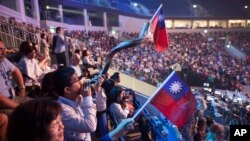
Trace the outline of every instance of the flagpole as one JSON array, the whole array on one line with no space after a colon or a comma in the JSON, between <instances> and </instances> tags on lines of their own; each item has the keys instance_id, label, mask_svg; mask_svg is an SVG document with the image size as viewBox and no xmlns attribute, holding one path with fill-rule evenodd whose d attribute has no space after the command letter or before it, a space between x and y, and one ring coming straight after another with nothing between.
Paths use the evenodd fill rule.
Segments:
<instances>
[{"instance_id":1,"label":"flagpole","mask_svg":"<svg viewBox=\"0 0 250 141\"><path fill-rule=\"evenodd\" d=\"M162 3L154 14L150 21L151 24L153 20L154 19L158 12L161 8L163 5Z\"/></svg>"},{"instance_id":2,"label":"flagpole","mask_svg":"<svg viewBox=\"0 0 250 141\"><path fill-rule=\"evenodd\" d=\"M161 8L162 8L163 4L160 4L160 5L154 14L150 21L150 26L151 26L152 22ZM151 29L150 29L151 28L153 27L151 27L149 28L148 27L148 32L146 33L149 33Z\"/></svg>"},{"instance_id":3,"label":"flagpole","mask_svg":"<svg viewBox=\"0 0 250 141\"><path fill-rule=\"evenodd\" d=\"M172 71L171 73L167 78L161 85L161 86L157 88L157 89L153 94L144 104L133 116L132 119L135 120L135 119L142 111L147 105L149 102L150 104L150 102L156 95L161 89L168 80L169 82L169 80L172 76L173 74L174 76L175 71Z\"/></svg>"}]
</instances>

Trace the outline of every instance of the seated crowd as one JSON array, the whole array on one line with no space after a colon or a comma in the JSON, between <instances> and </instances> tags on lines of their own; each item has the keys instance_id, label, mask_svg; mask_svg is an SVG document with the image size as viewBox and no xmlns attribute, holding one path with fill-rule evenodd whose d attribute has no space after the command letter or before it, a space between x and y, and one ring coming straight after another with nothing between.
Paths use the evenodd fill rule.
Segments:
<instances>
[{"instance_id":1,"label":"seated crowd","mask_svg":"<svg viewBox=\"0 0 250 141\"><path fill-rule=\"evenodd\" d=\"M31 24L29 24L25 22L18 22L14 17L10 17L8 18L0 15L0 31L24 40L29 40L37 43L39 38L38 36L42 33L44 33L50 38L48 38L50 43L51 41L52 33L50 32L46 29L35 26Z\"/></svg>"},{"instance_id":2,"label":"seated crowd","mask_svg":"<svg viewBox=\"0 0 250 141\"><path fill-rule=\"evenodd\" d=\"M99 130L99 136L94 136L102 140L113 140L123 135L125 135L128 130L132 128L132 119L123 120L114 130L110 131L108 129L106 113L109 109L106 105L107 97L102 86L104 78L100 76L98 80L95 84L91 84L85 81L83 83L80 79L87 78L87 76L83 76L78 77L76 71L71 67L61 66L57 68L46 71L42 70L44 64L41 65L45 58L39 60L37 57L38 52L35 44L32 44L28 41L23 42L20 47L20 60L17 66L16 66L7 59L5 57L5 48L1 39L0 42L0 47L1 51L0 62L1 77L0 102L0 116L1 120L0 125L0 140L5 141L6 137L5 135L7 130L7 141L28 140L26 141L42 140L46 141L51 140L56 140L61 141L66 140L70 141L72 140L79 141L83 140L88 141L92 139L90 133L94 133L98 125ZM38 91L31 93L29 92L35 89L27 89L34 86L38 86ZM93 98L95 94L96 99L95 104ZM112 87L107 85L107 88L112 89ZM12 85L13 79L16 83Z\"/></svg>"},{"instance_id":3,"label":"seated crowd","mask_svg":"<svg viewBox=\"0 0 250 141\"><path fill-rule=\"evenodd\" d=\"M133 76L140 80L145 81L154 85L161 83L163 78L167 76L176 64L180 65L185 79L189 85L194 86L202 86L204 82L209 82L217 86L215 87L217 88L234 90L236 89L240 89L240 84L249 85L250 83L250 69L244 60L237 59L224 50L225 40L221 39L227 33L220 33L211 33L210 40L205 36L200 33L169 33L169 42L170 47L166 51L162 53L155 51L153 43L151 41L145 42L137 47L121 51L114 57L113 67L120 71ZM241 37L247 40L248 36L242 36L248 33L243 33L241 34L228 34L230 35L238 40ZM192 82L192 78L197 76L195 80L199 80L202 82ZM245 43L246 48L250 47Z\"/></svg>"},{"instance_id":4,"label":"seated crowd","mask_svg":"<svg viewBox=\"0 0 250 141\"><path fill-rule=\"evenodd\" d=\"M226 41L247 54L249 51L249 32L215 32L211 33L204 35L200 33L169 33L170 48L165 53L159 53L154 50L154 44L150 41L146 41L142 44L134 48L119 52L114 59L112 67L120 71L124 72L141 80L147 82L156 86L164 81L161 79L168 75L172 68L178 63L183 71L186 80L189 85L196 86L202 86L204 82L208 82L217 87L215 88L228 89L233 90L238 89L239 84L249 85L250 81L249 67L247 64L246 60L240 60L230 55L224 48ZM104 31L91 31L87 32L85 31L76 30L72 31L66 31L65 34L72 38L68 40L70 56L74 53L75 50L82 50L84 46L88 46L94 57L101 56L103 59L107 53L116 45L122 41L134 38L138 36L138 33L131 33L123 32L121 36L118 39ZM52 34L44 29L38 28L34 28L31 26L22 26L26 29L36 34L43 33L43 37L42 37L47 44L52 44ZM4 27L8 28L8 23L9 24L15 27L21 23L16 22L14 18L7 19L4 17L1 18L7 25L1 23L1 30L5 32ZM189 79L195 77L195 82Z\"/></svg>"},{"instance_id":5,"label":"seated crowd","mask_svg":"<svg viewBox=\"0 0 250 141\"><path fill-rule=\"evenodd\" d=\"M114 58L111 67L146 82L157 86L163 81L162 78L165 78L176 65L179 65L183 73L184 78L189 85L196 86L202 86L204 82L209 82L217 88L233 90L237 89L241 89L241 84L246 85L250 85L250 80L249 67L246 60L234 57L224 50L227 37L231 44L245 52L249 49L248 37L249 33L247 32L215 32L205 35L198 33L169 33L169 44L170 46L168 50L162 53L155 51L153 41L148 40L137 46L137 47L120 51ZM70 35L84 42L90 46L90 50L92 51L94 56L100 56L104 58L107 53L117 44L122 41L132 39L138 36L138 33L122 33L122 36L117 39L112 36L108 36L108 34L104 32L89 31L88 33L81 31L73 31L67 35ZM196 78L194 82L190 78L194 77Z\"/></svg>"}]
</instances>

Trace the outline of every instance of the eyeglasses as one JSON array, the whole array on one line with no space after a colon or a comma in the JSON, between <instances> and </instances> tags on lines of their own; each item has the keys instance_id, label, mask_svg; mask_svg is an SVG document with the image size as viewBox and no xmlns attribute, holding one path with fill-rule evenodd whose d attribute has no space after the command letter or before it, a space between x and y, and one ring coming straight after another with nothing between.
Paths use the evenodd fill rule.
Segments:
<instances>
[{"instance_id":1,"label":"eyeglasses","mask_svg":"<svg viewBox=\"0 0 250 141\"><path fill-rule=\"evenodd\" d=\"M70 86L74 84L75 83L79 82L81 80L78 78L72 82L69 83L65 86Z\"/></svg>"}]
</instances>

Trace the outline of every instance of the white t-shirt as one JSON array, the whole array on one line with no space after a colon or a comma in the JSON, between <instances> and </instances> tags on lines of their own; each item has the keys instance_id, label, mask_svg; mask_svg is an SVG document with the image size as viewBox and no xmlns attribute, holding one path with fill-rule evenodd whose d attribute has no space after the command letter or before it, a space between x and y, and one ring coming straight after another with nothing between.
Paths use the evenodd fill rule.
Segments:
<instances>
[{"instance_id":1,"label":"white t-shirt","mask_svg":"<svg viewBox=\"0 0 250 141\"><path fill-rule=\"evenodd\" d=\"M28 86L32 86L34 84L39 85L38 80L39 82L39 79L43 73L43 72L40 67L38 63L38 60L34 59L29 59L26 57L22 57L18 64L18 65L22 72L22 73L26 74L29 78L26 78L25 85Z\"/></svg>"},{"instance_id":2,"label":"white t-shirt","mask_svg":"<svg viewBox=\"0 0 250 141\"><path fill-rule=\"evenodd\" d=\"M0 61L0 94L7 97L10 97L11 95L10 91L12 91L13 93L14 94L14 93L12 83L10 77L12 73L16 68L9 60L5 58L1 63ZM13 98L14 96L13 94Z\"/></svg>"}]
</instances>

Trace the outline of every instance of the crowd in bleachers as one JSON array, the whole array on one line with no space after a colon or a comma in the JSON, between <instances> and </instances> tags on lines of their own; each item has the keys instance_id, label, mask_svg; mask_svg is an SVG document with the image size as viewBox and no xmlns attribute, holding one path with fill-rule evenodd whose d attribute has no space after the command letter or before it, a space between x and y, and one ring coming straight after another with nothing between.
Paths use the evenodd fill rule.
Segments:
<instances>
[{"instance_id":1,"label":"crowd in bleachers","mask_svg":"<svg viewBox=\"0 0 250 141\"><path fill-rule=\"evenodd\" d=\"M250 121L249 102L249 100L243 102L241 101L237 101L237 96L234 95L233 97L228 97L228 94L220 94L203 90L194 90L193 92L196 96L198 103L202 103L207 106L200 106L203 104L198 104L198 107L203 107L203 109L198 115L196 129L197 131L195 137L194 135L194 140L200 140L200 138L204 138L204 134L206 139L206 140L213 138L210 132L212 132L216 136L224 140L229 140L229 125L237 125L239 124L244 125L248 125ZM211 128L217 128L216 130L220 131L218 135L217 134L218 131L213 131L214 129ZM213 127L214 125L219 126L217 127Z\"/></svg>"},{"instance_id":2,"label":"crowd in bleachers","mask_svg":"<svg viewBox=\"0 0 250 141\"><path fill-rule=\"evenodd\" d=\"M245 53L249 55L250 55L250 37L248 36L249 34L249 32L237 32L235 33L230 33L227 35L231 38L228 39L230 40L232 45L235 46Z\"/></svg>"},{"instance_id":3,"label":"crowd in bleachers","mask_svg":"<svg viewBox=\"0 0 250 141\"><path fill-rule=\"evenodd\" d=\"M150 41L144 43L134 48L122 51L117 54L114 59L113 67L120 71L133 76L143 81L145 81L155 85L163 81L177 62L181 67L182 71L187 78L185 79L188 81L192 80L190 76L195 76L202 80L202 82L210 82L218 88L227 89L236 89L238 83L242 84L249 85L250 79L249 68L244 60L240 60L226 52L224 48L225 44L225 40L223 40L227 33L221 32L209 34L209 38L205 36L200 33L193 33L189 34L185 33L170 33L169 36L170 46L165 52L161 53L156 52L154 49L153 43ZM241 36L243 35L247 35L247 33L243 33L235 34L231 33L227 35L232 38L232 44L237 41L241 37L247 40L249 36ZM246 40L244 48L248 48ZM191 84L198 85L194 82L190 82ZM131 37L131 35L126 35L126 37ZM201 85L204 83L200 83L200 87Z\"/></svg>"},{"instance_id":4,"label":"crowd in bleachers","mask_svg":"<svg viewBox=\"0 0 250 141\"><path fill-rule=\"evenodd\" d=\"M125 120L127 117L132 116L134 110L133 101L128 94L125 94L123 89L119 87L120 92L116 93L118 97L108 104L109 106L115 103L122 106L112 108L119 112L130 110L129 114L125 112L121 118L117 115L112 118L121 120L116 124L117 128L110 132L108 128L106 114L109 108L106 104L108 92L116 91L112 89L116 84L113 79L119 79L119 74L113 75L107 82L106 86L103 77L99 77L99 81L92 85L88 81L94 75L98 74L99 70L97 69L100 64L93 60L91 51L86 48L82 50L75 48L72 49L71 63L69 67L66 67L65 54L65 45L64 32L62 28L58 27L54 36L50 47L48 37L46 33L41 33L41 44L35 43L28 40L21 43L19 47L18 57L18 61L14 63L5 58L6 53L6 49L2 40L0 40L1 48L1 79L1 83L5 84L0 91L1 113L1 118L3 122L1 120L1 140L4 140L4 135L6 131L6 127L8 120L4 114L11 117L7 135L9 141L20 140L33 140L37 138L48 140L53 137L46 128L51 126L50 124L56 124L60 132L58 136L59 140L63 140L62 133L64 128L64 136L65 140L91 140L90 133L94 132L98 126L98 138L102 137L100 140L114 139L124 135L129 128L127 126L131 123L131 119ZM30 123L25 126L34 131L29 135L20 129L25 127L23 124L17 125L20 121L19 119L29 119L35 116L42 116L40 121L45 120L42 115L38 114L30 117L35 111L39 112L40 108L35 109L32 105L41 104L46 102L37 98L48 98L48 97L57 101L62 106L59 106L52 102L47 102L55 106L57 113L47 121L46 125L39 125L35 126ZM99 39L101 31L95 33L89 34L88 41ZM49 54L50 49L56 57L57 65L53 67ZM40 132L39 126L46 126L44 133L45 137L39 136L38 129ZM92 95L96 96L96 104L93 103ZM25 115L19 114L23 110L30 114ZM12 85L12 80L15 80L16 85ZM58 112L61 112L62 118L58 115ZM35 119L31 122L40 122ZM54 111L46 111L43 111L49 113ZM33 99L39 99L33 102ZM127 101L125 97L129 98ZM129 107L127 105L131 103ZM15 134L18 136L13 136Z\"/></svg>"},{"instance_id":5,"label":"crowd in bleachers","mask_svg":"<svg viewBox=\"0 0 250 141\"><path fill-rule=\"evenodd\" d=\"M94 84L87 82L89 77L83 74L84 69L79 71L80 76L78 76L73 66L68 67L58 64L57 68L50 68L50 64L44 63L48 61L46 57L39 60L39 51L37 45L29 41L24 41L20 46L19 50L20 60L16 66L5 57L6 52L2 40L0 40L0 49L1 53L0 60L1 79L0 100L1 105L0 108L1 117L0 132L0 140L5 141L5 135L7 130L7 141L28 140L59 140L57 141L70 140L91 140L91 133L95 132L97 128L103 130L98 130L98 135L95 135L95 138L105 141L109 140L113 140L125 134L131 127L132 119L127 119L129 115L124 115L123 120L118 122L115 129L111 131L108 130L107 119L106 113L110 110L106 103L108 94L106 94L105 89L110 89L112 93L115 83L111 78L110 81L113 85L108 84L105 88L102 84L105 84L103 76L100 76ZM122 93L118 93L120 99L117 104L123 104L122 109L117 110L129 109L126 103L130 101L125 99L124 91L121 87ZM59 47L62 47L59 40L57 41L55 50ZM45 65L51 69L44 70L44 65ZM57 40L61 33L58 32L56 36ZM74 62L81 62L79 60L71 61ZM12 86L12 81L17 82ZM95 104L93 98L94 96L96 99ZM90 63L89 59L86 63ZM120 76L116 75L116 79ZM112 101L109 105L113 104ZM83 67L89 67L83 65ZM7 126L9 120L9 126ZM22 130L26 128L28 130ZM115 116L114 118L119 118Z\"/></svg>"},{"instance_id":6,"label":"crowd in bleachers","mask_svg":"<svg viewBox=\"0 0 250 141\"><path fill-rule=\"evenodd\" d=\"M109 36L109 34L107 32L103 31L92 31L88 32L84 31L76 31L76 30L74 31L66 32L66 36L67 35L73 38L71 39L76 39L80 41L84 42L88 45L91 50L93 50L99 54L101 53L104 54L108 52L113 46L117 45L118 42L121 42L113 37L114 36ZM101 48L103 50L100 50L100 46ZM77 49L77 46L76 47Z\"/></svg>"},{"instance_id":7,"label":"crowd in bleachers","mask_svg":"<svg viewBox=\"0 0 250 141\"><path fill-rule=\"evenodd\" d=\"M1 31L10 35L12 35L17 38L19 38L25 40L29 40L36 43L40 42L38 41L40 37L39 37L41 33L47 33L45 34L51 38L47 38L50 39L51 39L52 33L50 32L46 29L35 26L31 24L28 24L24 22L15 21L17 20L13 17L5 18L7 17L1 16L0 17L0 31ZM7 46L12 48L15 46ZM51 43L51 40L50 41Z\"/></svg>"},{"instance_id":8,"label":"crowd in bleachers","mask_svg":"<svg viewBox=\"0 0 250 141\"><path fill-rule=\"evenodd\" d=\"M27 112L40 109L29 109L30 105L35 105L45 101L28 102L26 106L17 108L19 104L39 98L49 98L57 101L60 105L49 118L45 126L49 126L55 122L57 123L56 128L60 129L59 138L62 139L62 132L64 129L64 138L67 140L91 140L90 134L99 129L104 129L98 131L96 136L104 140L106 138L118 138L125 135L122 131L126 131L126 127L132 120L123 120L132 116L135 111L138 107L135 104L136 98L131 90L125 90L117 85L121 81L117 72L110 77L106 76L99 77L95 84L88 83L90 79L100 72L101 64L97 62L94 58L98 56L104 57L112 48L123 40L131 39L136 37L139 33L123 33L121 40L108 35L105 31L93 31L87 33L83 31L74 31L66 34L72 37L72 45L70 61L70 66L66 68L65 53L65 42L63 28L57 28L56 33L53 37L53 41L50 33L43 31L41 43L33 43L30 41L24 41L19 48L19 54L20 58L16 66L5 58L5 48L3 42L0 41L1 52L0 61L1 77L0 100L0 113L1 123L1 127L5 130L0 132L0 136L6 133L6 124L8 120L5 115L11 116L12 112L15 116L10 119L8 138L12 141L22 138L25 140L34 136L29 136L23 131L16 136L12 136L18 131L15 128L18 117L23 115L17 113L23 110ZM120 51L113 59L112 67L117 70L154 85L159 85L168 75L173 70L182 70L184 80L190 84L197 84L198 78L203 82L209 82L215 87L240 91L241 89L241 84L250 85L250 68L245 64L244 60L240 60L228 54L224 49L226 33L233 44L242 45L242 48L249 48L248 43L248 33L239 33L239 34L219 32L210 34L209 37L199 33L173 33L169 34L170 46L167 51L160 53L155 51L152 41L147 39L141 44L133 48ZM228 102L224 96L222 100L212 94L214 100L211 102L205 92L200 92L200 100L203 106L196 113L190 121L192 128L197 124L197 129L189 128L179 129L182 135L185 140L202 140L206 138L223 138L222 133L227 129L221 125L230 125L231 119L234 116L238 124L249 124L249 117L250 109L246 108L249 103L242 105L232 103L225 106L220 106L222 101ZM138 120L141 132L142 140L149 140L146 128L147 121L145 116L141 116ZM109 131L107 123L107 114L110 114L112 119L117 122L115 130ZM58 66L52 66L50 55L50 49L56 58ZM86 46L82 48L78 47L74 40L77 39L86 43ZM214 122L205 116L214 117ZM12 81L16 81L16 85L12 85ZM57 106L54 102L48 102L51 104ZM45 134L51 134L46 129ZM32 117L23 117L23 119L32 118ZM44 140L51 139L52 135ZM240 111L232 111L236 109L240 109ZM23 129L26 125L20 125ZM95 96L96 101L92 100ZM187 133L191 132L191 136Z\"/></svg>"}]
</instances>

